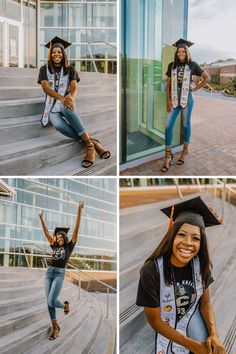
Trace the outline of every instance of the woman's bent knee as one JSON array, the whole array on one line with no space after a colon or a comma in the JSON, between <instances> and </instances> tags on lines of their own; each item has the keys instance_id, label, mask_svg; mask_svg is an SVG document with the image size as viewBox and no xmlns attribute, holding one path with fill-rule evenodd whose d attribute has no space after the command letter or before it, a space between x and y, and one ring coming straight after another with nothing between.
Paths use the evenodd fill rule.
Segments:
<instances>
[{"instance_id":1,"label":"woman's bent knee","mask_svg":"<svg viewBox=\"0 0 236 354\"><path fill-rule=\"evenodd\" d=\"M48 299L48 302L47 303L49 307L54 308L55 308L56 303L55 299Z\"/></svg>"}]
</instances>

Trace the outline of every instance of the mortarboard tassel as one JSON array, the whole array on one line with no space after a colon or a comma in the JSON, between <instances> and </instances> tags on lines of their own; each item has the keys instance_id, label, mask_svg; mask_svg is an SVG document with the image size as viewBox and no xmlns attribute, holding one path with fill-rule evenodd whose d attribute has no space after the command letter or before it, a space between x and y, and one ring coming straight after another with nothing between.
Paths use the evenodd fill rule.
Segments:
<instances>
[{"instance_id":1,"label":"mortarboard tassel","mask_svg":"<svg viewBox=\"0 0 236 354\"><path fill-rule=\"evenodd\" d=\"M174 210L175 206L173 205L171 209L171 213L168 227L168 231L172 228L173 224L173 218Z\"/></svg>"}]
</instances>

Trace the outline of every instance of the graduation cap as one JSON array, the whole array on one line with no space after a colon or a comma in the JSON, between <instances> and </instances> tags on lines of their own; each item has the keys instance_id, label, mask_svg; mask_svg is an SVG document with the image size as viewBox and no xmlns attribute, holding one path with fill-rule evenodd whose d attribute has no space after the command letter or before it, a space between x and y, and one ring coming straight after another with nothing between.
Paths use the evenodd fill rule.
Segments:
<instances>
[{"instance_id":1,"label":"graduation cap","mask_svg":"<svg viewBox=\"0 0 236 354\"><path fill-rule=\"evenodd\" d=\"M65 49L71 45L72 44L64 40L59 37L56 36L48 42L45 46L47 48L51 49L52 46L56 46L63 47Z\"/></svg>"},{"instance_id":2,"label":"graduation cap","mask_svg":"<svg viewBox=\"0 0 236 354\"><path fill-rule=\"evenodd\" d=\"M180 38L182 39L180 39L173 44L174 47L184 46L185 47L190 47L194 44L193 42Z\"/></svg>"},{"instance_id":3,"label":"graduation cap","mask_svg":"<svg viewBox=\"0 0 236 354\"><path fill-rule=\"evenodd\" d=\"M186 223L203 228L221 224L221 222L207 205L203 201L200 196L193 198L160 210L170 218L169 228L172 227L172 220L175 222L181 222Z\"/></svg>"},{"instance_id":4,"label":"graduation cap","mask_svg":"<svg viewBox=\"0 0 236 354\"><path fill-rule=\"evenodd\" d=\"M62 227L56 227L54 231L53 237L54 236L58 235L56 234L59 233L61 231L63 231L67 234L70 228Z\"/></svg>"}]
</instances>

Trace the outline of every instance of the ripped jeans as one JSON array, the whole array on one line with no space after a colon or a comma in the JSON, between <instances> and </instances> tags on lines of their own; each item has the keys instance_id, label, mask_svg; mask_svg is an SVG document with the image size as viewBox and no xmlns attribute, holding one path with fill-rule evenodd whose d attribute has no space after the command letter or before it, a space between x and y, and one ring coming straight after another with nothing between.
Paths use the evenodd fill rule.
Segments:
<instances>
[{"instance_id":1,"label":"ripped jeans","mask_svg":"<svg viewBox=\"0 0 236 354\"><path fill-rule=\"evenodd\" d=\"M191 116L194 103L193 96L192 92L189 92L188 102L187 106L183 109L179 104L176 108L172 108L172 111L168 114L166 123L165 134L165 145L170 148L172 144L173 136L173 131L176 120L180 111L181 111L182 114L184 134L184 139L183 143L185 144L189 144L190 140L191 132Z\"/></svg>"},{"instance_id":2,"label":"ripped jeans","mask_svg":"<svg viewBox=\"0 0 236 354\"><path fill-rule=\"evenodd\" d=\"M62 287L65 275L65 268L62 268L49 266L46 272L45 279L45 289L47 300L48 309L51 320L56 320L56 308L59 308L64 309L64 305L60 300L59 302L58 297Z\"/></svg>"},{"instance_id":3,"label":"ripped jeans","mask_svg":"<svg viewBox=\"0 0 236 354\"><path fill-rule=\"evenodd\" d=\"M86 130L81 119L80 118L76 113L68 108L61 107L61 111L56 113L50 113L50 121L51 123L55 128L57 130L64 135L68 137L76 140L81 141L81 135L86 132Z\"/></svg>"}]
</instances>

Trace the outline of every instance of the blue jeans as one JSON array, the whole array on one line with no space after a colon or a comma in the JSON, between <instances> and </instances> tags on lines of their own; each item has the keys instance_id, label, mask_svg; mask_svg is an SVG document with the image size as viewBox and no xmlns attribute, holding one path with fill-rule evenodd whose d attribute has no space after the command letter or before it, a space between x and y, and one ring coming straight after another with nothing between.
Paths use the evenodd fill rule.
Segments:
<instances>
[{"instance_id":1,"label":"blue jeans","mask_svg":"<svg viewBox=\"0 0 236 354\"><path fill-rule=\"evenodd\" d=\"M49 266L46 272L45 281L45 288L49 313L51 320L56 320L56 308L59 308L64 309L64 304L58 300L59 293L60 293L63 284L65 273L65 269L63 268Z\"/></svg>"},{"instance_id":2,"label":"blue jeans","mask_svg":"<svg viewBox=\"0 0 236 354\"><path fill-rule=\"evenodd\" d=\"M176 120L180 111L181 111L182 114L184 134L184 139L183 143L185 144L189 144L190 140L191 132L191 115L194 103L193 96L192 92L189 92L188 102L187 107L183 108L179 105L170 112L167 117L165 132L165 143L166 147L171 147L173 138L173 131Z\"/></svg>"},{"instance_id":3,"label":"blue jeans","mask_svg":"<svg viewBox=\"0 0 236 354\"><path fill-rule=\"evenodd\" d=\"M68 137L79 141L81 140L80 136L84 133L86 132L85 128L82 121L78 115L73 111L68 108L61 107L61 111L57 113L50 113L50 119L51 123L55 128L57 130L64 135Z\"/></svg>"}]
</instances>

